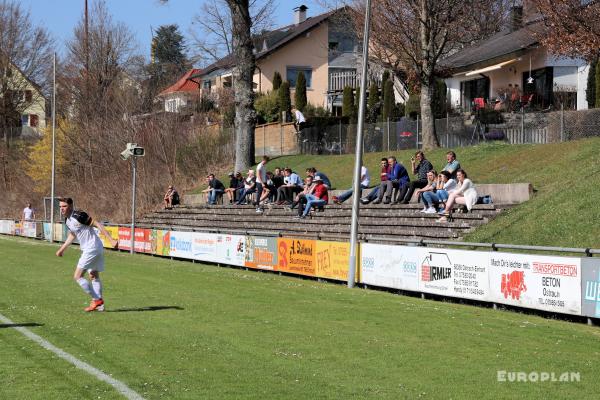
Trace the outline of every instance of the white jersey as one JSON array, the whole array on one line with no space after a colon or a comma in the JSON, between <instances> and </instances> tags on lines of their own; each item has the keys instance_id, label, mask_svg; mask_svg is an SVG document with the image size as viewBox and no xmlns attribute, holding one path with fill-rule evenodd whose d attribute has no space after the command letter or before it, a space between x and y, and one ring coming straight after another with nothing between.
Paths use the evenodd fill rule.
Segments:
<instances>
[{"instance_id":1,"label":"white jersey","mask_svg":"<svg viewBox=\"0 0 600 400\"><path fill-rule=\"evenodd\" d=\"M24 219L27 220L32 220L33 215L34 211L32 208L26 207L23 211Z\"/></svg>"},{"instance_id":2,"label":"white jersey","mask_svg":"<svg viewBox=\"0 0 600 400\"><path fill-rule=\"evenodd\" d=\"M83 252L103 252L103 246L102 242L92 226L83 225L73 217L71 212L71 214L66 220L66 224L70 232L75 235L80 245L80 250Z\"/></svg>"},{"instance_id":3,"label":"white jersey","mask_svg":"<svg viewBox=\"0 0 600 400\"><path fill-rule=\"evenodd\" d=\"M370 177L367 168L364 166L362 166L361 169L361 186L368 187L370 184Z\"/></svg>"}]
</instances>

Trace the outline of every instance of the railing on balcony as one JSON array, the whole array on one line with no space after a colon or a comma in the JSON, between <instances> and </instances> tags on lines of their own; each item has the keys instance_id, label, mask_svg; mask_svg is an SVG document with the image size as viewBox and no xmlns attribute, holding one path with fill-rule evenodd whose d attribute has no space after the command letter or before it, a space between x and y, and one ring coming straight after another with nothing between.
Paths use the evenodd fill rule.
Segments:
<instances>
[{"instance_id":1,"label":"railing on balcony","mask_svg":"<svg viewBox=\"0 0 600 400\"><path fill-rule=\"evenodd\" d=\"M328 91L343 91L344 87L349 86L354 88L358 87L360 80L360 74L355 71L345 71L341 72L331 72L329 75L329 84Z\"/></svg>"}]
</instances>

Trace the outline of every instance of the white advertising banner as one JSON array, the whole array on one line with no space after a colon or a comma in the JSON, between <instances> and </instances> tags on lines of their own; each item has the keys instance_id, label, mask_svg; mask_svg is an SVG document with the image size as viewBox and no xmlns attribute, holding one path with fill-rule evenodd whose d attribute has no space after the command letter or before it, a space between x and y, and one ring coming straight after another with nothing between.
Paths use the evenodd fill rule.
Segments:
<instances>
[{"instance_id":1,"label":"white advertising banner","mask_svg":"<svg viewBox=\"0 0 600 400\"><path fill-rule=\"evenodd\" d=\"M430 248L419 248L421 255L419 262L419 289L423 292L441 295L486 301L489 300L488 267L488 253L483 252Z\"/></svg>"},{"instance_id":2,"label":"white advertising banner","mask_svg":"<svg viewBox=\"0 0 600 400\"><path fill-rule=\"evenodd\" d=\"M197 232L192 234L192 251L193 259L198 260L210 262L217 262L217 235L210 233L201 233ZM173 240L171 237L171 241Z\"/></svg>"},{"instance_id":3,"label":"white advertising banner","mask_svg":"<svg viewBox=\"0 0 600 400\"><path fill-rule=\"evenodd\" d=\"M23 222L22 225L22 236L30 237L35 238L36 236L36 223L34 222Z\"/></svg>"},{"instance_id":4,"label":"white advertising banner","mask_svg":"<svg viewBox=\"0 0 600 400\"><path fill-rule=\"evenodd\" d=\"M237 235L219 234L217 237L217 258L216 262L230 265L241 266L245 266L245 243L246 239L245 236Z\"/></svg>"},{"instance_id":5,"label":"white advertising banner","mask_svg":"<svg viewBox=\"0 0 600 400\"><path fill-rule=\"evenodd\" d=\"M361 270L360 274L362 283L383 287L407 290L418 291L418 261L420 257L419 248L413 247L372 244L361 244L360 255L361 253Z\"/></svg>"},{"instance_id":6,"label":"white advertising banner","mask_svg":"<svg viewBox=\"0 0 600 400\"><path fill-rule=\"evenodd\" d=\"M15 230L15 225L14 221L10 220L0 220L0 233L5 234L14 234Z\"/></svg>"},{"instance_id":7,"label":"white advertising banner","mask_svg":"<svg viewBox=\"0 0 600 400\"><path fill-rule=\"evenodd\" d=\"M193 236L193 232L182 232L170 231L170 256L191 259L193 259L192 244Z\"/></svg>"},{"instance_id":8,"label":"white advertising banner","mask_svg":"<svg viewBox=\"0 0 600 400\"><path fill-rule=\"evenodd\" d=\"M491 253L489 257L490 261L490 285L492 301L505 304L569 314L581 315L581 262L580 258L503 253Z\"/></svg>"}]
</instances>

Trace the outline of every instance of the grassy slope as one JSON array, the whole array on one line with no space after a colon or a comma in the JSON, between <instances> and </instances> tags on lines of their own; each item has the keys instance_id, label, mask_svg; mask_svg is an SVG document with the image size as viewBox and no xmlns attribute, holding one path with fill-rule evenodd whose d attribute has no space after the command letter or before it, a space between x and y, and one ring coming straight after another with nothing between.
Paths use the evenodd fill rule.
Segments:
<instances>
[{"instance_id":1,"label":"grassy slope","mask_svg":"<svg viewBox=\"0 0 600 400\"><path fill-rule=\"evenodd\" d=\"M0 312L18 323L35 322L43 326L28 328L56 345L125 382L148 399L249 398L299 399L354 398L400 399L427 398L434 399L541 398L595 398L600 389L599 328L527 315L408 297L274 275L115 252L107 254L107 272L103 275L108 310L123 312L84 314L85 296L70 278L79 251L71 249L62 260L52 256L58 246L0 236L2 259L0 271ZM0 328L0 398L21 399L119 399L113 390L29 342L11 328ZM580 383L497 383L497 370L518 371L581 372ZM150 306L180 307L155 311L135 311Z\"/></svg>"},{"instance_id":2,"label":"grassy slope","mask_svg":"<svg viewBox=\"0 0 600 400\"><path fill-rule=\"evenodd\" d=\"M600 184L600 137L558 144L532 145L484 144L479 146L456 149L460 163L475 183L507 183L530 182L536 191L532 200L512 209L466 238L469 242L474 241L518 244L600 248L600 226L597 222L600 215L600 202L598 196ZM354 155L330 156L303 155L276 158L269 163L270 171L277 166L289 166L303 175L307 167L314 166L328 175L337 189L350 188ZM389 153L370 153L365 155L364 162L370 170L373 182L377 182L379 160ZM444 167L446 149L441 149L425 154L437 170ZM403 151L394 153L405 166L409 166L413 151Z\"/></svg>"}]
</instances>

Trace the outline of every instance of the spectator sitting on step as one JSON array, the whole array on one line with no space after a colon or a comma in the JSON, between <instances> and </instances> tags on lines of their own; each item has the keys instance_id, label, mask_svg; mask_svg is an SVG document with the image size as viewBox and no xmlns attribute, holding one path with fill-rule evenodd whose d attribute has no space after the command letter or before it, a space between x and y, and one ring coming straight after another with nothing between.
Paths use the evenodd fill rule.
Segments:
<instances>
[{"instance_id":1,"label":"spectator sitting on step","mask_svg":"<svg viewBox=\"0 0 600 400\"><path fill-rule=\"evenodd\" d=\"M243 189L244 185L244 180L242 176L239 172L235 174L232 172L228 174L230 180L229 187L225 189L225 193L227 194L230 204L237 200L237 193L238 189Z\"/></svg>"},{"instance_id":2,"label":"spectator sitting on step","mask_svg":"<svg viewBox=\"0 0 600 400\"><path fill-rule=\"evenodd\" d=\"M269 170L266 174L266 181L263 188L263 192L261 196L260 202L264 204L270 203L275 197L277 188L274 186L273 179L273 173Z\"/></svg>"},{"instance_id":3,"label":"spectator sitting on step","mask_svg":"<svg viewBox=\"0 0 600 400\"><path fill-rule=\"evenodd\" d=\"M284 184L279 187L277 191L277 204L279 205L292 203L294 194L301 192L303 190L301 178L289 168L284 168Z\"/></svg>"},{"instance_id":4,"label":"spectator sitting on step","mask_svg":"<svg viewBox=\"0 0 600 400\"><path fill-rule=\"evenodd\" d=\"M244 188L241 192L237 202L235 203L238 205L243 205L247 204L246 196L255 192L256 190L256 178L254 174L254 170L250 169L248 173L247 177L244 182Z\"/></svg>"},{"instance_id":5,"label":"spectator sitting on step","mask_svg":"<svg viewBox=\"0 0 600 400\"><path fill-rule=\"evenodd\" d=\"M458 183L456 189L450 194L443 211L439 213L443 216L436 221L441 222L447 222L451 214L454 204L464 204L469 212L477 201L478 195L472 181L468 178L467 173L462 169L457 170L457 177Z\"/></svg>"},{"instance_id":6,"label":"spectator sitting on step","mask_svg":"<svg viewBox=\"0 0 600 400\"><path fill-rule=\"evenodd\" d=\"M450 173L452 179L456 179L456 171L461 168L460 163L456 159L456 155L454 151L448 151L446 154L447 165L446 163L445 167L441 171L446 171Z\"/></svg>"},{"instance_id":7,"label":"spectator sitting on step","mask_svg":"<svg viewBox=\"0 0 600 400\"><path fill-rule=\"evenodd\" d=\"M332 188L331 183L328 177L322 172L315 170L317 169L313 167L306 169L306 174L314 179L318 176L326 187L328 188L326 189L330 189Z\"/></svg>"},{"instance_id":8,"label":"spectator sitting on step","mask_svg":"<svg viewBox=\"0 0 600 400\"><path fill-rule=\"evenodd\" d=\"M207 194L207 203L210 205L215 205L219 196L222 196L225 190L225 188L222 182L215 178L215 175L211 173L206 177L208 188L201 192Z\"/></svg>"},{"instance_id":9,"label":"spectator sitting on step","mask_svg":"<svg viewBox=\"0 0 600 400\"><path fill-rule=\"evenodd\" d=\"M410 182L407 170L400 162L399 164L394 156L390 156L388 159L389 170L386 181L381 183L377 199L372 203L377 204L381 203L383 198L384 204L390 204L392 200L393 189L396 189L400 195L406 191L406 189Z\"/></svg>"},{"instance_id":10,"label":"spectator sitting on step","mask_svg":"<svg viewBox=\"0 0 600 400\"><path fill-rule=\"evenodd\" d=\"M428 184L424 187L416 190L415 192L417 196L423 199L424 208L418 212L425 213L435 213L436 211L434 207L425 199L425 195L430 193L434 195L437 188L437 172L434 170L432 170L427 173Z\"/></svg>"},{"instance_id":11,"label":"spectator sitting on step","mask_svg":"<svg viewBox=\"0 0 600 400\"><path fill-rule=\"evenodd\" d=\"M179 195L176 189L171 185L168 188L168 189L163 198L164 206L165 209L171 208L176 205L180 203Z\"/></svg>"},{"instance_id":12,"label":"spectator sitting on step","mask_svg":"<svg viewBox=\"0 0 600 400\"><path fill-rule=\"evenodd\" d=\"M424 204L428 207L425 213L436 213L434 206L445 208L445 203L450 195L455 189L457 185L455 180L453 179L448 171L441 171L437 178L436 188L435 192L425 192L422 196Z\"/></svg>"},{"instance_id":13,"label":"spectator sitting on step","mask_svg":"<svg viewBox=\"0 0 600 400\"><path fill-rule=\"evenodd\" d=\"M315 175L314 182L314 188L311 194L307 194L305 197L307 201L303 211L302 215L294 218L306 218L312 207L322 207L326 205L328 201L328 192L327 188L323 183L321 177Z\"/></svg>"},{"instance_id":14,"label":"spectator sitting on step","mask_svg":"<svg viewBox=\"0 0 600 400\"><path fill-rule=\"evenodd\" d=\"M277 167L276 169L275 167L274 173L272 177L272 180L275 187L277 189L284 184L284 179L285 177L283 173L283 169L281 167ZM276 195L276 193L273 194Z\"/></svg>"},{"instance_id":15,"label":"spectator sitting on step","mask_svg":"<svg viewBox=\"0 0 600 400\"><path fill-rule=\"evenodd\" d=\"M380 162L380 176L381 184L383 184L383 182L387 181L388 177L389 169L388 158L382 158ZM368 204L377 198L380 189L380 185L372 189L366 197L360 199L362 204Z\"/></svg>"},{"instance_id":16,"label":"spectator sitting on step","mask_svg":"<svg viewBox=\"0 0 600 400\"><path fill-rule=\"evenodd\" d=\"M414 157L411 158L411 168L413 173L417 175L417 180L411 181L405 194L401 199L401 203L405 204L409 203L412 197L415 190L416 189L425 187L428 183L427 176L427 172L433 169L433 165L426 159L424 153L421 151L417 151Z\"/></svg>"},{"instance_id":17,"label":"spectator sitting on step","mask_svg":"<svg viewBox=\"0 0 600 400\"><path fill-rule=\"evenodd\" d=\"M315 186L313 180L312 176L307 176L304 180L304 187L302 192L298 193L295 197L293 202L290 207L290 210L293 210L297 205L299 210L298 215L301 215L305 204L306 204L306 195L313 192Z\"/></svg>"},{"instance_id":18,"label":"spectator sitting on step","mask_svg":"<svg viewBox=\"0 0 600 400\"><path fill-rule=\"evenodd\" d=\"M370 184L370 178L367 167L363 165L361 168L360 186L361 190L361 195L363 190L368 188ZM350 189L343 193L339 196L334 196L332 200L336 204L341 204L353 195L353 188Z\"/></svg>"}]
</instances>

